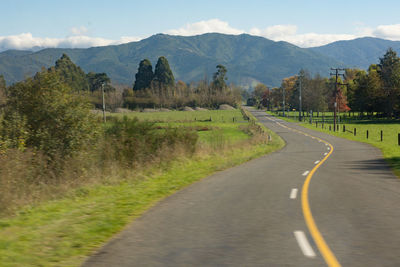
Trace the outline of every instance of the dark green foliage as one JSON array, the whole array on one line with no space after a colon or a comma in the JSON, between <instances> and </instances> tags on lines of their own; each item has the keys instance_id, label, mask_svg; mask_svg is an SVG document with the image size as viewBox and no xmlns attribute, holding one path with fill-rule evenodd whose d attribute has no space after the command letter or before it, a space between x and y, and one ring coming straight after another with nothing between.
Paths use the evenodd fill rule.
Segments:
<instances>
[{"instance_id":1,"label":"dark green foliage","mask_svg":"<svg viewBox=\"0 0 400 267\"><path fill-rule=\"evenodd\" d=\"M63 54L60 59L55 62L55 67L54 67L56 71L59 75L61 81L70 86L73 90L78 91L87 91L89 87L86 75L79 66L75 65L68 56L67 54Z\"/></svg>"},{"instance_id":2,"label":"dark green foliage","mask_svg":"<svg viewBox=\"0 0 400 267\"><path fill-rule=\"evenodd\" d=\"M399 105L398 101L400 100L400 59L395 51L390 47L382 58L380 58L380 63L377 70L381 79L383 87L383 91L386 98L385 113L388 115L392 115L395 110L399 112Z\"/></svg>"},{"instance_id":3,"label":"dark green foliage","mask_svg":"<svg viewBox=\"0 0 400 267\"><path fill-rule=\"evenodd\" d=\"M6 101L6 83L4 79L3 75L0 75L0 109L5 105Z\"/></svg>"},{"instance_id":4,"label":"dark green foliage","mask_svg":"<svg viewBox=\"0 0 400 267\"><path fill-rule=\"evenodd\" d=\"M167 59L163 56L160 56L158 60L155 69L153 83L154 81L157 86L166 87L170 87L175 85L175 79L173 74L171 70Z\"/></svg>"},{"instance_id":5,"label":"dark green foliage","mask_svg":"<svg viewBox=\"0 0 400 267\"><path fill-rule=\"evenodd\" d=\"M216 66L217 70L213 76L213 81L212 86L217 90L222 91L227 87L226 82L226 81L228 78L226 76L227 71L226 67L220 64L219 64Z\"/></svg>"},{"instance_id":6,"label":"dark green foliage","mask_svg":"<svg viewBox=\"0 0 400 267\"><path fill-rule=\"evenodd\" d=\"M110 91L113 89L112 88L109 84L111 80L110 79L107 75L106 73L98 73L90 72L86 75L89 86L90 91L93 92L101 89L101 88L104 83L105 91Z\"/></svg>"},{"instance_id":7,"label":"dark green foliage","mask_svg":"<svg viewBox=\"0 0 400 267\"><path fill-rule=\"evenodd\" d=\"M106 143L106 148L102 150L105 152L103 156L105 159L110 158L124 164L130 165L144 163L150 163L152 159L158 157L161 153L165 153L169 154L175 152L178 147L182 149L187 153L194 153L198 137L196 132L183 128L175 128L157 129L152 122L141 122L136 118L130 119L125 116L123 119L114 119L110 127L108 127L105 133ZM169 161L164 158L163 160Z\"/></svg>"},{"instance_id":8,"label":"dark green foliage","mask_svg":"<svg viewBox=\"0 0 400 267\"><path fill-rule=\"evenodd\" d=\"M152 81L154 77L152 66L151 62L147 59L145 59L140 62L139 66L138 71L135 76L135 82L133 88L134 91L142 90L150 87Z\"/></svg>"},{"instance_id":9,"label":"dark green foliage","mask_svg":"<svg viewBox=\"0 0 400 267\"><path fill-rule=\"evenodd\" d=\"M90 106L85 97L80 94L63 82L65 77L60 77L61 73L51 68L51 70L37 73L34 78L30 78L25 81L15 84L8 88L8 100L5 112L1 135L2 141L13 140L12 146L21 145L39 150L51 158L58 157L65 157L76 151L79 151L96 138L97 126L96 120L90 113ZM11 125L18 126L21 130L18 132L10 132L8 129Z\"/></svg>"}]
</instances>

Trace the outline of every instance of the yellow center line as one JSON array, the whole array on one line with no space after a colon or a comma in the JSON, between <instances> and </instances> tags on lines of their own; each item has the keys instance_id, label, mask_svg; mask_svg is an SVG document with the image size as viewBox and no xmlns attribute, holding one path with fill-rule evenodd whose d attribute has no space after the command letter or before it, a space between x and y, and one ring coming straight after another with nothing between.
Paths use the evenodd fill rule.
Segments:
<instances>
[{"instance_id":1,"label":"yellow center line","mask_svg":"<svg viewBox=\"0 0 400 267\"><path fill-rule=\"evenodd\" d=\"M330 267L340 267L340 264L331 250L322 236L322 235L318 229L311 212L308 196L310 182L314 174L321 165L330 157L333 152L334 148L331 144L324 140L314 136L318 140L326 144L330 147L329 153L311 170L306 179L303 185L301 194L302 208L305 221L310 233L326 263ZM303 132L286 126L278 122L278 124L285 128L289 129L296 132L305 134L307 134Z\"/></svg>"},{"instance_id":2,"label":"yellow center line","mask_svg":"<svg viewBox=\"0 0 400 267\"><path fill-rule=\"evenodd\" d=\"M312 215L309 203L308 195L309 185L313 175L317 170L329 157L333 152L333 146L329 143L323 140L318 138L318 139L327 144L331 148L329 153L311 170L306 179L303 185L301 196L303 214L308 228L320 252L328 266L333 267L337 267L341 266L333 253L325 241L317 227Z\"/></svg>"}]
</instances>

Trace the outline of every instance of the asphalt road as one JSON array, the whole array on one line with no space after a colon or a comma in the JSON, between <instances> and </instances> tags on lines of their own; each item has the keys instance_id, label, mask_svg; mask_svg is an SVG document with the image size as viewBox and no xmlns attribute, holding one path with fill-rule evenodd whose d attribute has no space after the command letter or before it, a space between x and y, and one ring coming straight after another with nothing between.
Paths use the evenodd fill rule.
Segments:
<instances>
[{"instance_id":1,"label":"asphalt road","mask_svg":"<svg viewBox=\"0 0 400 267\"><path fill-rule=\"evenodd\" d=\"M319 250L319 241L312 235L303 215L302 189L306 179L310 178L307 199L317 229L325 241L326 246L342 266L400 266L400 182L387 167L379 150L368 145L341 139L278 120L262 112L252 111L259 120L282 137L288 143L282 150L210 176L163 200L119 234L85 262L84 266L280 266L335 266L332 262L324 260L324 253ZM318 165L318 169L311 178L308 172ZM330 143L333 149L322 141L308 135L323 139Z\"/></svg>"}]
</instances>

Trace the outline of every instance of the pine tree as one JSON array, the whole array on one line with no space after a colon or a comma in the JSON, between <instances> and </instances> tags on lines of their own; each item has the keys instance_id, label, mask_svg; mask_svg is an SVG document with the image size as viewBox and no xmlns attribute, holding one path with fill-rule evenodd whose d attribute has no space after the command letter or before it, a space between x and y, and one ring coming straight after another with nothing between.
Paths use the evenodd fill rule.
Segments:
<instances>
[{"instance_id":1,"label":"pine tree","mask_svg":"<svg viewBox=\"0 0 400 267\"><path fill-rule=\"evenodd\" d=\"M6 101L6 83L4 78L3 75L0 75L0 108L1 108L5 105Z\"/></svg>"},{"instance_id":2,"label":"pine tree","mask_svg":"<svg viewBox=\"0 0 400 267\"><path fill-rule=\"evenodd\" d=\"M155 68L154 77L153 81L158 85L161 87L171 87L175 85L175 81L174 76L171 70L167 59L164 56L160 56L158 60Z\"/></svg>"},{"instance_id":3,"label":"pine tree","mask_svg":"<svg viewBox=\"0 0 400 267\"><path fill-rule=\"evenodd\" d=\"M397 54L393 49L389 48L385 54L380 60L378 71L383 84L383 90L386 96L386 103L385 107L386 107L385 113L389 116L391 116L395 110L397 101L400 99L400 59Z\"/></svg>"},{"instance_id":4,"label":"pine tree","mask_svg":"<svg viewBox=\"0 0 400 267\"><path fill-rule=\"evenodd\" d=\"M88 91L89 87L85 72L78 66L73 63L67 54L63 54L61 58L56 61L54 69L60 75L61 81L65 83L75 91Z\"/></svg>"},{"instance_id":5,"label":"pine tree","mask_svg":"<svg viewBox=\"0 0 400 267\"><path fill-rule=\"evenodd\" d=\"M106 73L98 73L90 72L86 75L88 82L90 91L93 92L97 90L100 90L103 84L104 84L105 88L104 86L105 91L110 91L112 87L109 84L111 80L110 79L107 75Z\"/></svg>"},{"instance_id":6,"label":"pine tree","mask_svg":"<svg viewBox=\"0 0 400 267\"><path fill-rule=\"evenodd\" d=\"M139 66L138 71L135 76L135 82L133 88L134 91L142 90L150 87L152 81L154 77L152 66L151 62L147 59L145 59L140 62Z\"/></svg>"},{"instance_id":7,"label":"pine tree","mask_svg":"<svg viewBox=\"0 0 400 267\"><path fill-rule=\"evenodd\" d=\"M215 89L222 91L227 87L226 82L225 82L227 79L226 75L227 71L226 67L220 64L216 66L217 70L218 71L214 73L213 77L213 81L212 85L214 88Z\"/></svg>"}]
</instances>

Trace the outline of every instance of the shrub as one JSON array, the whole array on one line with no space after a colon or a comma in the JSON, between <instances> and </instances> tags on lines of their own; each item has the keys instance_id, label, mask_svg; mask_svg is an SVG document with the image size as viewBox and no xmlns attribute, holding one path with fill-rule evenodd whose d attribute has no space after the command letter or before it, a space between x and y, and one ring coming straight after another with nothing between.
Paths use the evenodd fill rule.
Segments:
<instances>
[{"instance_id":1,"label":"shrub","mask_svg":"<svg viewBox=\"0 0 400 267\"><path fill-rule=\"evenodd\" d=\"M13 147L18 147L20 138L23 137L27 147L31 147L41 151L50 158L60 157L63 158L70 155L74 152L80 150L88 144L92 143L97 136L98 130L98 124L94 116L89 112L91 107L85 96L74 91L67 85L62 82L58 74L54 71L44 71L35 75L34 79L29 78L8 88L8 100L5 111L4 119L2 123L2 140L6 140Z\"/></svg>"},{"instance_id":2,"label":"shrub","mask_svg":"<svg viewBox=\"0 0 400 267\"><path fill-rule=\"evenodd\" d=\"M121 119L115 119L105 132L105 141L103 152L103 160L111 160L130 165L137 163L149 163L161 154L164 149L174 150L179 148L184 150L187 153L194 153L198 137L197 133L191 130L182 128L173 128L169 127L160 129L155 128L154 123L146 122L141 122L136 118L130 119L125 116Z\"/></svg>"}]
</instances>

